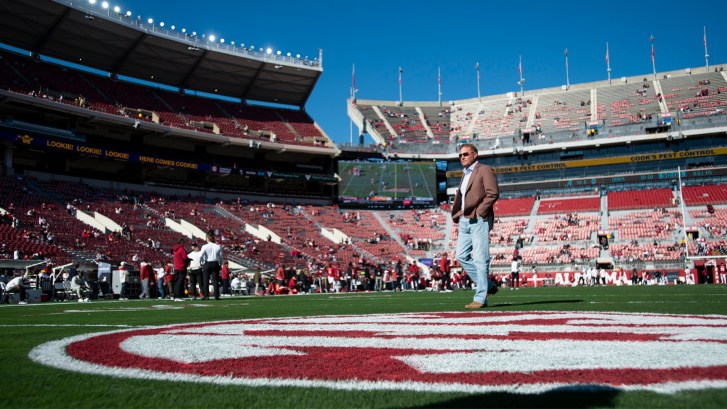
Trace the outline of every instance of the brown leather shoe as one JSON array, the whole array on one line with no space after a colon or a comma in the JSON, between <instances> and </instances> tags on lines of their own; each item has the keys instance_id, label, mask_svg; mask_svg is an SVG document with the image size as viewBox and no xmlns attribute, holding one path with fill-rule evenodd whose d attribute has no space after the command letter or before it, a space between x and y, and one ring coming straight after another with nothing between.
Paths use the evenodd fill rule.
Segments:
<instances>
[{"instance_id":1,"label":"brown leather shoe","mask_svg":"<svg viewBox=\"0 0 727 409\"><path fill-rule=\"evenodd\" d=\"M468 309L478 309L486 307L488 305L478 302L474 301L469 304L465 305L465 308Z\"/></svg>"}]
</instances>

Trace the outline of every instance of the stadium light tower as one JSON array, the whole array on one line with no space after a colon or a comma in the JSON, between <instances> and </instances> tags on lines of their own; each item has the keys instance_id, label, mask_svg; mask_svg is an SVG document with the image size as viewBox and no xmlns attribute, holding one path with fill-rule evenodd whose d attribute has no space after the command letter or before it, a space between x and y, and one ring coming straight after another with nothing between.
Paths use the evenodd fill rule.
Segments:
<instances>
[{"instance_id":1,"label":"stadium light tower","mask_svg":"<svg viewBox=\"0 0 727 409\"><path fill-rule=\"evenodd\" d=\"M566 89L567 91L570 90L569 77L569 72L568 59L569 53L567 47L564 52L565 58L566 78Z\"/></svg>"},{"instance_id":2,"label":"stadium light tower","mask_svg":"<svg viewBox=\"0 0 727 409\"><path fill-rule=\"evenodd\" d=\"M655 49L654 45L655 37L652 35L651 34L650 39L652 47L651 56L653 72L654 79L656 79L655 59Z\"/></svg>"},{"instance_id":3,"label":"stadium light tower","mask_svg":"<svg viewBox=\"0 0 727 409\"><path fill-rule=\"evenodd\" d=\"M477 89L478 101L481 101L480 82L480 67L479 63L476 63L475 67L476 69L477 85Z\"/></svg>"},{"instance_id":4,"label":"stadium light tower","mask_svg":"<svg viewBox=\"0 0 727 409\"><path fill-rule=\"evenodd\" d=\"M709 56L708 52L707 43L706 26L704 26L704 36L703 38L705 53L706 71L709 71Z\"/></svg>"},{"instance_id":5,"label":"stadium light tower","mask_svg":"<svg viewBox=\"0 0 727 409\"><path fill-rule=\"evenodd\" d=\"M402 80L403 68L400 66L398 71L399 73L398 79L399 91L400 96L399 101L400 105L403 105L403 101L402 84Z\"/></svg>"}]
</instances>

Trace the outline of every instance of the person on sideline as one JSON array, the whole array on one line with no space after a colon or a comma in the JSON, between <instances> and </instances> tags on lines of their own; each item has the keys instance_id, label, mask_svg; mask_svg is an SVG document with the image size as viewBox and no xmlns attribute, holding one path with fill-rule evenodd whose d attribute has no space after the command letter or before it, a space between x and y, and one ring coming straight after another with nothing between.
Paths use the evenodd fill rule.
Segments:
<instances>
[{"instance_id":1,"label":"person on sideline","mask_svg":"<svg viewBox=\"0 0 727 409\"><path fill-rule=\"evenodd\" d=\"M262 278L260 268L257 268L255 272L253 277L255 286L254 289L254 293L256 296L261 294L259 294Z\"/></svg>"},{"instance_id":2,"label":"person on sideline","mask_svg":"<svg viewBox=\"0 0 727 409\"><path fill-rule=\"evenodd\" d=\"M88 296L91 290L86 281L83 277L82 274L77 272L71 280L71 289L77 296L79 302L90 302Z\"/></svg>"},{"instance_id":3,"label":"person on sideline","mask_svg":"<svg viewBox=\"0 0 727 409\"><path fill-rule=\"evenodd\" d=\"M128 285L127 284L128 274L128 270L126 266L128 264L124 261L121 261L118 269L119 273L120 289L120 293L119 300L123 301L128 299L127 296Z\"/></svg>"},{"instance_id":4,"label":"person on sideline","mask_svg":"<svg viewBox=\"0 0 727 409\"><path fill-rule=\"evenodd\" d=\"M520 279L519 275L520 271L520 262L518 258L513 258L512 262L511 263L511 290L514 289L519 289L520 283Z\"/></svg>"},{"instance_id":5,"label":"person on sideline","mask_svg":"<svg viewBox=\"0 0 727 409\"><path fill-rule=\"evenodd\" d=\"M216 243L215 236L211 233L207 233L207 242L200 250L202 254L200 261L203 268L203 275L202 290L203 300L209 299L209 284L211 279L213 287L215 300L220 300L220 291L219 284L220 278L219 274L221 269L222 257L222 250L220 245Z\"/></svg>"},{"instance_id":6,"label":"person on sideline","mask_svg":"<svg viewBox=\"0 0 727 409\"><path fill-rule=\"evenodd\" d=\"M229 266L228 261L224 261L221 266L220 277L222 285L222 296L231 296L230 285L230 277Z\"/></svg>"},{"instance_id":7,"label":"person on sideline","mask_svg":"<svg viewBox=\"0 0 727 409\"><path fill-rule=\"evenodd\" d=\"M184 290L187 272L187 267L189 264L188 254L184 246L184 239L180 238L177 243L173 247L174 284L173 296L174 301L184 301Z\"/></svg>"},{"instance_id":8,"label":"person on sideline","mask_svg":"<svg viewBox=\"0 0 727 409\"><path fill-rule=\"evenodd\" d=\"M463 167L464 174L456 193L451 212L453 222L458 225L458 236L456 248L456 259L470 277L477 284L473 302L464 307L468 309L479 309L487 306L487 295L497 292L496 284L489 279L490 250L489 245L489 234L494 222L494 214L493 207L499 196L499 186L494 171L490 166L477 162L478 148L472 144L463 144L460 148L459 158Z\"/></svg>"},{"instance_id":9,"label":"person on sideline","mask_svg":"<svg viewBox=\"0 0 727 409\"><path fill-rule=\"evenodd\" d=\"M194 250L187 255L190 260L190 286L189 290L193 300L197 300L197 285L202 286L202 266L200 262L200 259L202 255L199 245L196 243L192 243L192 250Z\"/></svg>"},{"instance_id":10,"label":"person on sideline","mask_svg":"<svg viewBox=\"0 0 727 409\"><path fill-rule=\"evenodd\" d=\"M140 295L140 299L150 299L150 283L153 283L155 275L151 264L147 263L146 261L142 261L140 265L140 276L142 291Z\"/></svg>"},{"instance_id":11,"label":"person on sideline","mask_svg":"<svg viewBox=\"0 0 727 409\"><path fill-rule=\"evenodd\" d=\"M6 284L5 289L7 293L19 293L19 300L18 304L27 304L27 299L25 287L24 282L24 278L22 274L17 275Z\"/></svg>"}]
</instances>

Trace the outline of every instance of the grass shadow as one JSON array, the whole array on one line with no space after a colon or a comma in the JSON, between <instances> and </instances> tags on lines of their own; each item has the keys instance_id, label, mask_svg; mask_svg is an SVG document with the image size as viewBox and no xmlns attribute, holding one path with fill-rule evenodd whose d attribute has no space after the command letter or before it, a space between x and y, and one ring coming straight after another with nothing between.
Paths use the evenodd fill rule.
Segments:
<instances>
[{"instance_id":1,"label":"grass shadow","mask_svg":"<svg viewBox=\"0 0 727 409\"><path fill-rule=\"evenodd\" d=\"M495 304L488 304L488 309L497 308L517 306L537 305L548 304L556 304L577 303L581 303L585 300L571 299L569 300L547 300L527 302L522 302L512 303L502 302Z\"/></svg>"},{"instance_id":2,"label":"grass shadow","mask_svg":"<svg viewBox=\"0 0 727 409\"><path fill-rule=\"evenodd\" d=\"M614 388L596 385L584 385L582 386L560 388L546 393L536 394L500 393L475 394L429 405L416 406L421 409L432 408L562 408L583 409L599 407L606 408L616 406L615 398L622 392Z\"/></svg>"}]
</instances>

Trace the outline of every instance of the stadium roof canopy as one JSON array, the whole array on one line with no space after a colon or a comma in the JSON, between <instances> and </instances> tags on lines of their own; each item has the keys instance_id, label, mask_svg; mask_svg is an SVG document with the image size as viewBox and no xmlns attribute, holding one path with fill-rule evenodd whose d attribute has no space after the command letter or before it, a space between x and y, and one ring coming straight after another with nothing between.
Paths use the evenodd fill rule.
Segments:
<instances>
[{"instance_id":1,"label":"stadium roof canopy","mask_svg":"<svg viewBox=\"0 0 727 409\"><path fill-rule=\"evenodd\" d=\"M54 0L35 0L31 1L10 0L0 2L0 42L17 48L110 73L153 82L174 87L249 100L303 107L322 73L320 54L312 59L289 56L263 50L253 50L200 37L131 16L84 1Z\"/></svg>"}]
</instances>

